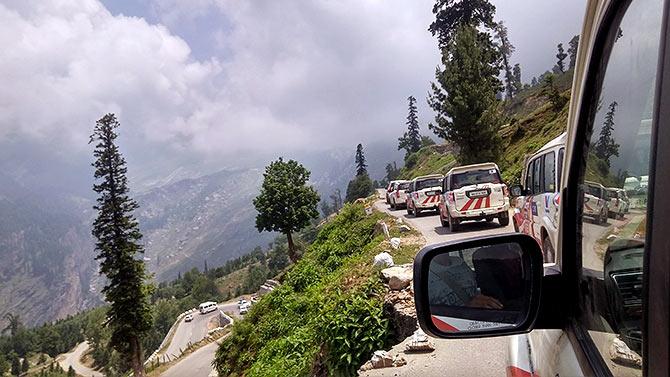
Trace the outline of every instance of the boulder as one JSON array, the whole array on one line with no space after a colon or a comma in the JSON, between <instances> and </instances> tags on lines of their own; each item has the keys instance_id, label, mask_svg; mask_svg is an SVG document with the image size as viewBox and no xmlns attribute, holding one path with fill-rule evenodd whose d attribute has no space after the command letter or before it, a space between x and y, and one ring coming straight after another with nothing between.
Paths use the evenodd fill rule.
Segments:
<instances>
[{"instance_id":1,"label":"boulder","mask_svg":"<svg viewBox=\"0 0 670 377\"><path fill-rule=\"evenodd\" d=\"M405 352L431 352L435 349L433 344L428 337L421 329L417 329L407 342L405 346Z\"/></svg>"},{"instance_id":2,"label":"boulder","mask_svg":"<svg viewBox=\"0 0 670 377\"><path fill-rule=\"evenodd\" d=\"M401 241L400 238L394 237L396 238L391 238L390 241L391 247L394 249L398 249L400 246Z\"/></svg>"},{"instance_id":3,"label":"boulder","mask_svg":"<svg viewBox=\"0 0 670 377\"><path fill-rule=\"evenodd\" d=\"M390 267L394 265L394 262L392 257L389 253L385 251L376 255L374 258L373 265L376 266L386 267Z\"/></svg>"},{"instance_id":4,"label":"boulder","mask_svg":"<svg viewBox=\"0 0 670 377\"><path fill-rule=\"evenodd\" d=\"M625 342L618 338L614 338L610 347L609 351L611 360L619 364L637 368L642 368L642 358L634 351L629 348Z\"/></svg>"},{"instance_id":5,"label":"boulder","mask_svg":"<svg viewBox=\"0 0 670 377\"><path fill-rule=\"evenodd\" d=\"M383 279L388 283L390 290L401 290L409 286L412 280L413 276L412 265L407 263L406 265L395 266L387 268L381 271Z\"/></svg>"}]
</instances>

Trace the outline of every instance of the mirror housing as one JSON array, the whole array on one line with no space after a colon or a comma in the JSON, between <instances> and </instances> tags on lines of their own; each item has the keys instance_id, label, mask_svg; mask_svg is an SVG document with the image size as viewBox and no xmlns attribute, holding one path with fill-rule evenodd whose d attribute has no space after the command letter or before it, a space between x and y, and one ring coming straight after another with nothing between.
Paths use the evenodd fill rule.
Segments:
<instances>
[{"instance_id":1,"label":"mirror housing","mask_svg":"<svg viewBox=\"0 0 670 377\"><path fill-rule=\"evenodd\" d=\"M510 233L455 241L426 246L416 255L414 263L414 293L418 322L423 331L436 338L474 338L525 333L532 330L539 312L543 273L544 274L542 253L536 241L528 235L517 233ZM469 279L472 280L467 288L452 288ZM468 295L466 291L470 293L469 302L458 299ZM470 255L471 263L466 262L464 255ZM452 269L443 273L435 268Z\"/></svg>"},{"instance_id":2,"label":"mirror housing","mask_svg":"<svg viewBox=\"0 0 670 377\"><path fill-rule=\"evenodd\" d=\"M521 185L516 184L511 186L510 187L510 194L512 197L516 197L523 196L525 193L525 191Z\"/></svg>"}]
</instances>

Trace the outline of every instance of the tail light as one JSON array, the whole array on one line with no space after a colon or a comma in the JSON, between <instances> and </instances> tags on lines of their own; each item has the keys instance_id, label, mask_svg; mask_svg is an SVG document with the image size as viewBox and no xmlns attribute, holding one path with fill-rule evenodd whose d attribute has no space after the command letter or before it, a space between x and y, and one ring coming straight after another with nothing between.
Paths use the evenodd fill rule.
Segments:
<instances>
[{"instance_id":1,"label":"tail light","mask_svg":"<svg viewBox=\"0 0 670 377\"><path fill-rule=\"evenodd\" d=\"M553 201L555 205L555 206L559 207L560 205L560 193L558 193L554 195Z\"/></svg>"},{"instance_id":2,"label":"tail light","mask_svg":"<svg viewBox=\"0 0 670 377\"><path fill-rule=\"evenodd\" d=\"M455 202L455 196L453 192L449 192L448 194L448 198L451 203Z\"/></svg>"},{"instance_id":3,"label":"tail light","mask_svg":"<svg viewBox=\"0 0 670 377\"><path fill-rule=\"evenodd\" d=\"M400 190L396 191L396 198L399 198L400 194L399 196L400 192L399 191Z\"/></svg>"},{"instance_id":4,"label":"tail light","mask_svg":"<svg viewBox=\"0 0 670 377\"><path fill-rule=\"evenodd\" d=\"M503 185L503 194L505 197L509 197L509 190L507 186L505 185Z\"/></svg>"},{"instance_id":5,"label":"tail light","mask_svg":"<svg viewBox=\"0 0 670 377\"><path fill-rule=\"evenodd\" d=\"M419 197L419 196L418 192L415 192L414 195L417 200Z\"/></svg>"}]
</instances>

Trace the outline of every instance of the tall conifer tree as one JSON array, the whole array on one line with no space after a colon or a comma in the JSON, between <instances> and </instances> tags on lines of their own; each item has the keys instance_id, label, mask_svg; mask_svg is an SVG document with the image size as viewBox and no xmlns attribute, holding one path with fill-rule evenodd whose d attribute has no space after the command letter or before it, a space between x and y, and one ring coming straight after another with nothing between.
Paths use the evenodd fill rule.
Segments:
<instances>
[{"instance_id":1,"label":"tall conifer tree","mask_svg":"<svg viewBox=\"0 0 670 377\"><path fill-rule=\"evenodd\" d=\"M406 123L407 127L407 130L402 137L398 139L399 143L398 150L402 149L406 149L406 157L412 153L418 151L421 147L421 136L419 131L419 127L416 103L416 99L411 95L408 99L409 103L408 108L408 114Z\"/></svg>"}]
</instances>

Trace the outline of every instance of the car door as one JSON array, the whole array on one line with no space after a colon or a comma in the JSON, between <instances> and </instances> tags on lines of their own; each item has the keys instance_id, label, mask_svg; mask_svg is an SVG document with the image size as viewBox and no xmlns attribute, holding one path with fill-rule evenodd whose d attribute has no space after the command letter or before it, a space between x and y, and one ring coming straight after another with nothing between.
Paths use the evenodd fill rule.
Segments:
<instances>
[{"instance_id":1,"label":"car door","mask_svg":"<svg viewBox=\"0 0 670 377\"><path fill-rule=\"evenodd\" d=\"M668 7L663 0L637 0L631 1L611 2L603 16L601 26L594 41L581 100L572 103L581 107L571 139L575 141L572 148L561 228L562 246L562 273L566 283L566 298L569 308L567 331L581 368L580 374L625 376L668 375L668 296L669 240L662 214L670 208L666 193L670 183L665 172L670 167L668 163L670 114L670 84L665 72L670 72L670 52L666 49L667 23L662 21ZM630 211L621 223L612 222L597 224L585 219L583 209L585 181L590 181L610 187L623 188L627 178L650 176L648 189L639 191L637 201L644 204Z\"/></svg>"}]
</instances>

